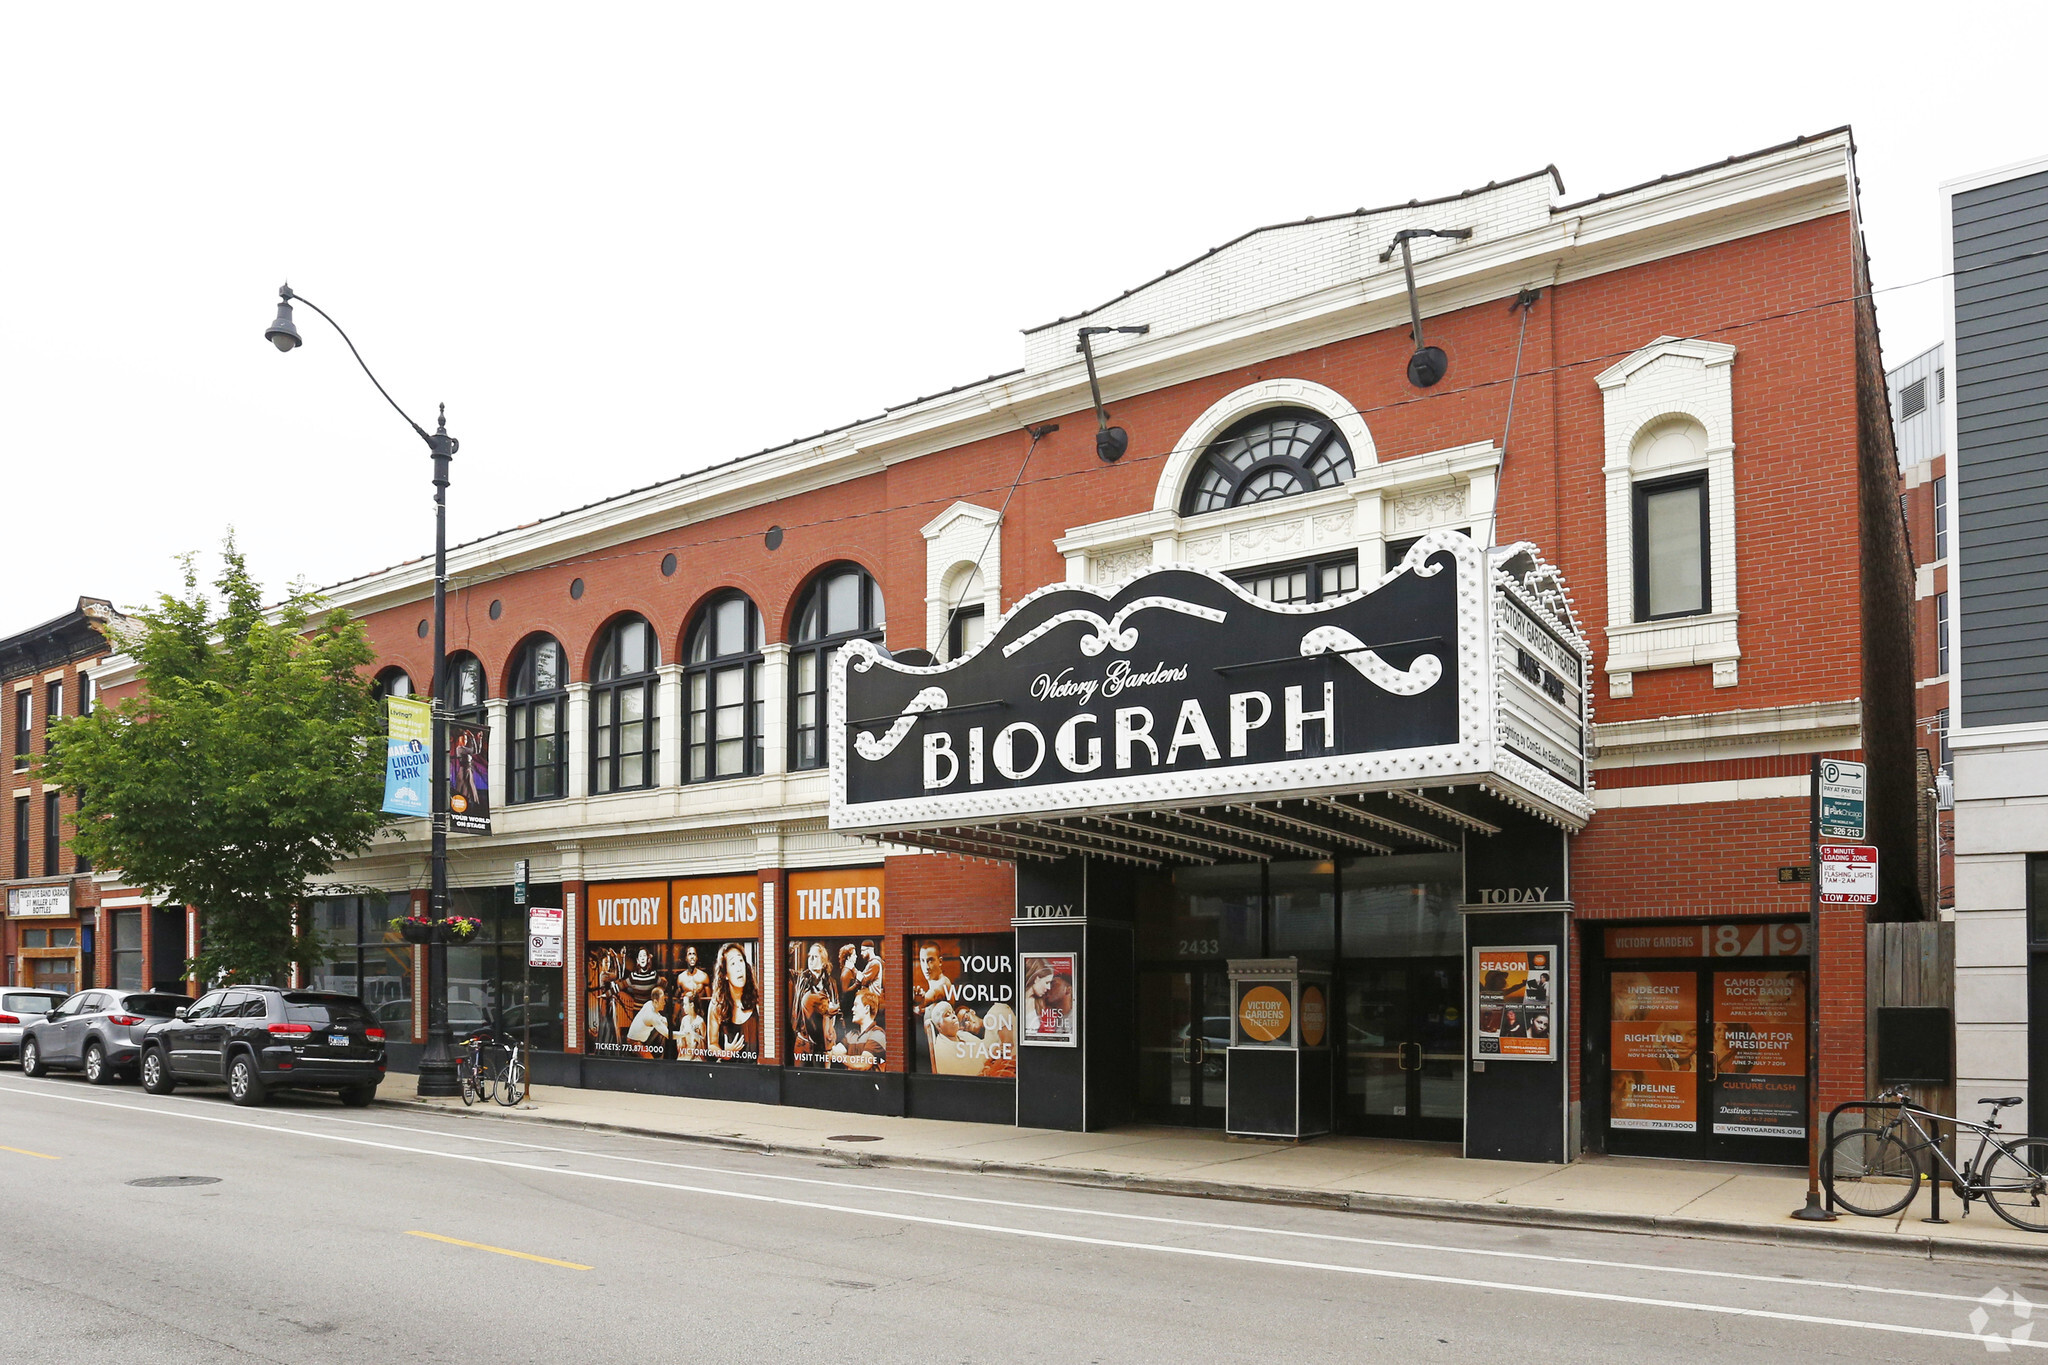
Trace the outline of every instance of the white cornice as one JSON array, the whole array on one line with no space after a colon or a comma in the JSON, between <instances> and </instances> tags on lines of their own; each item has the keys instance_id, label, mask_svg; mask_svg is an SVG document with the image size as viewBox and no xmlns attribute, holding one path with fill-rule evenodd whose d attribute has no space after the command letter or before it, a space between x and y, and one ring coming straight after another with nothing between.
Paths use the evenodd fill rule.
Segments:
<instances>
[{"instance_id":1,"label":"white cornice","mask_svg":"<svg viewBox=\"0 0 2048 1365\"><path fill-rule=\"evenodd\" d=\"M718 467L495 535L450 551L450 575L473 583L755 507L1086 407L1086 373L1078 358L1053 370L1012 375L904 407L833 435ZM1550 214L1537 226L1434 254L1416 264L1417 283L1427 315L1441 314L1497 300L1527 287L1575 280L1848 210L1851 148L1844 133ZM1406 298L1400 270L1391 266L1359 279L1341 280L1286 302L1208 324L1138 338L1098 358L1104 396L1116 400L1406 323ZM423 599L431 592L432 565L423 558L329 588L329 601L360 614ZM1441 206L1445 222L1467 211L1455 201Z\"/></svg>"}]
</instances>

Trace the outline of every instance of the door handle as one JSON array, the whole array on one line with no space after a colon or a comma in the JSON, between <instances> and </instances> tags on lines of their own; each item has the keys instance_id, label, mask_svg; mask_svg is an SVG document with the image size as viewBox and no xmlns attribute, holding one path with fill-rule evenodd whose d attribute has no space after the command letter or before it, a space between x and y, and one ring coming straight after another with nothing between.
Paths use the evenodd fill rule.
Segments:
<instances>
[{"instance_id":1,"label":"door handle","mask_svg":"<svg viewBox=\"0 0 2048 1365\"><path fill-rule=\"evenodd\" d=\"M1404 1071L1419 1071L1421 1067L1421 1052L1420 1045L1412 1042L1404 1042L1398 1045L1399 1068ZM1410 1049L1414 1049L1413 1061L1411 1065Z\"/></svg>"}]
</instances>

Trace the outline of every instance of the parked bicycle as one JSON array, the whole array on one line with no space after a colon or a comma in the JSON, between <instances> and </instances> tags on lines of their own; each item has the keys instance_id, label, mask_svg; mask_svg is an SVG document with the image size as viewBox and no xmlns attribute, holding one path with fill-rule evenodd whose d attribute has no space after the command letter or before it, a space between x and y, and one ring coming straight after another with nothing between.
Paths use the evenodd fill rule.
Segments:
<instances>
[{"instance_id":1,"label":"parked bicycle","mask_svg":"<svg viewBox=\"0 0 2048 1365\"><path fill-rule=\"evenodd\" d=\"M479 1030L463 1043L457 1066L464 1104L496 1102L505 1107L515 1107L525 1099L527 1088L527 1066L525 1050L516 1039L500 1040L485 1030Z\"/></svg>"},{"instance_id":2,"label":"parked bicycle","mask_svg":"<svg viewBox=\"0 0 2048 1365\"><path fill-rule=\"evenodd\" d=\"M2048 1233L2048 1137L1998 1137L2000 1110L2021 1105L2019 1096L1980 1100L1992 1109L1985 1123L1941 1115L1909 1100L1903 1087L1884 1091L1870 1106L1894 1111L1884 1122L1841 1133L1830 1140L1821 1160L1821 1177L1831 1202L1866 1218L1897 1215L1913 1201L1926 1178L1946 1178L1967 1213L1970 1201L1981 1197L2002 1219L2023 1230ZM1965 1130L1978 1134L1976 1153L1959 1167L1939 1145L1939 1123L1952 1124L1959 1139ZM1924 1168L1920 1154L1929 1153Z\"/></svg>"}]
</instances>

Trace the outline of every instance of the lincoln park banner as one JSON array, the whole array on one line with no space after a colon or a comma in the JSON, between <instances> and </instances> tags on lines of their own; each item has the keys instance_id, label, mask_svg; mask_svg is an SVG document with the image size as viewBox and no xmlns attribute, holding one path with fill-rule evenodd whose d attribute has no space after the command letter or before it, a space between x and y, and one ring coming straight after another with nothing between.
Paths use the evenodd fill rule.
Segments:
<instances>
[{"instance_id":1,"label":"lincoln park banner","mask_svg":"<svg viewBox=\"0 0 2048 1365\"><path fill-rule=\"evenodd\" d=\"M1487 551L1456 532L1426 535L1381 585L1316 604L1275 604L1208 570L1168 565L1111 590L1074 582L1053 585L1023 598L976 651L951 663L923 666L856 640L835 657L831 682L832 826L876 830L981 823L1021 816L1438 783L1457 778L1501 781L1576 826L1592 813L1585 763L1587 651L1555 575L1527 545Z\"/></svg>"},{"instance_id":2,"label":"lincoln park banner","mask_svg":"<svg viewBox=\"0 0 2048 1365\"><path fill-rule=\"evenodd\" d=\"M403 816L428 816L431 812L431 706L424 698L391 696L385 699L387 722L387 774L382 809L385 813Z\"/></svg>"}]
</instances>

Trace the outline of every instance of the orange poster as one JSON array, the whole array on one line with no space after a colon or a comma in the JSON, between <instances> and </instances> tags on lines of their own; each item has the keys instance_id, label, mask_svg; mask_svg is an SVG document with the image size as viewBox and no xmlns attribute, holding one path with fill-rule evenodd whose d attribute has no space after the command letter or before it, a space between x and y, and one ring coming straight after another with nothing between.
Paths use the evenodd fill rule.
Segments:
<instances>
[{"instance_id":1,"label":"orange poster","mask_svg":"<svg viewBox=\"0 0 2048 1365\"><path fill-rule=\"evenodd\" d=\"M1699 1037L1697 977L1693 972L1615 972L1610 975L1611 1031L1611 1091L1609 1124L1611 1128L1696 1133L1699 1119L1697 1082Z\"/></svg>"},{"instance_id":2,"label":"orange poster","mask_svg":"<svg viewBox=\"0 0 2048 1365\"><path fill-rule=\"evenodd\" d=\"M1717 1076L1712 1129L1716 1134L1802 1138L1806 1135L1807 977L1802 971L1716 971L1714 975L1714 1057Z\"/></svg>"},{"instance_id":3,"label":"orange poster","mask_svg":"<svg viewBox=\"0 0 2048 1365\"><path fill-rule=\"evenodd\" d=\"M1555 1033L1557 993L1554 952L1548 947L1480 948L1473 949L1477 1008L1474 1016L1475 1056L1506 1060L1551 1061L1557 1056Z\"/></svg>"}]
</instances>

